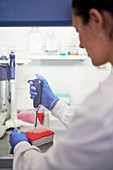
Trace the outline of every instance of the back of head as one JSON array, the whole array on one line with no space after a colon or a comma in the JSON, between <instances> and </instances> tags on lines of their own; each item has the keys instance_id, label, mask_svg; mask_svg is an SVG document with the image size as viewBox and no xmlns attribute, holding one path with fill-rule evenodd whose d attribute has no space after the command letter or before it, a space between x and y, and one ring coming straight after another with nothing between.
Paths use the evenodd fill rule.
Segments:
<instances>
[{"instance_id":1,"label":"back of head","mask_svg":"<svg viewBox=\"0 0 113 170\"><path fill-rule=\"evenodd\" d=\"M76 15L81 15L83 18L84 23L87 23L89 19L89 17L88 13L89 9L94 8L101 12L102 10L106 10L107 11L113 16L113 0L73 0L72 3L72 8L76 10L75 11Z\"/></svg>"}]
</instances>

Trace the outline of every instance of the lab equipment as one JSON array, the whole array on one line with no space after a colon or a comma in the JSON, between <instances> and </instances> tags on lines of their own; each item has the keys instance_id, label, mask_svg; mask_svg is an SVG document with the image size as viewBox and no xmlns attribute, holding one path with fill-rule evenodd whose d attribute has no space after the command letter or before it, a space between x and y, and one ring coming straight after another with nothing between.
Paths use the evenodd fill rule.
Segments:
<instances>
[{"instance_id":1,"label":"lab equipment","mask_svg":"<svg viewBox=\"0 0 113 170\"><path fill-rule=\"evenodd\" d=\"M40 30L39 32L39 28L35 27L32 27L30 32L29 33L29 52L34 54L34 53L38 54L36 53L41 54L42 52L42 36Z\"/></svg>"},{"instance_id":2,"label":"lab equipment","mask_svg":"<svg viewBox=\"0 0 113 170\"><path fill-rule=\"evenodd\" d=\"M36 109L35 120L35 127L34 129L30 129L30 130L26 132L26 134L28 138L30 143L33 145L39 146L47 143L53 142L53 138L54 132L45 127L41 125L40 124L37 129L37 125L37 116L40 106L42 102L42 84L40 79L38 78L41 76L37 75L36 74L36 79L32 81L30 81L30 87L31 85L30 89L32 89L34 91L33 96L33 104L34 108L38 108ZM35 96L34 94L35 92Z\"/></svg>"},{"instance_id":3,"label":"lab equipment","mask_svg":"<svg viewBox=\"0 0 113 170\"><path fill-rule=\"evenodd\" d=\"M58 45L59 47L59 55L64 56L66 55L66 42L65 35L62 33L60 36L58 44L60 45Z\"/></svg>"},{"instance_id":4,"label":"lab equipment","mask_svg":"<svg viewBox=\"0 0 113 170\"><path fill-rule=\"evenodd\" d=\"M53 30L49 30L47 33L46 44L46 51L45 49L46 54L53 55L51 54L56 55L57 53L57 41L54 34Z\"/></svg>"},{"instance_id":5,"label":"lab equipment","mask_svg":"<svg viewBox=\"0 0 113 170\"><path fill-rule=\"evenodd\" d=\"M34 109L25 109L27 110L22 110L18 111L17 117L25 122L32 123L34 126L35 118L35 113ZM41 111L39 111L37 116L40 123L40 124L44 124L43 123L44 112L40 110Z\"/></svg>"},{"instance_id":6,"label":"lab equipment","mask_svg":"<svg viewBox=\"0 0 113 170\"><path fill-rule=\"evenodd\" d=\"M8 85L8 58L4 55L0 57L0 62L1 60L0 65L0 138L1 138L5 135L6 131L6 129L7 129L5 125L2 124L4 124L7 117L7 112L8 102L7 98L8 92L8 87L7 89Z\"/></svg>"},{"instance_id":7,"label":"lab equipment","mask_svg":"<svg viewBox=\"0 0 113 170\"><path fill-rule=\"evenodd\" d=\"M10 93L11 97L10 95L11 102L11 106L10 104L11 110L11 119L13 119L17 118L16 110L15 95L15 56L14 52L11 52L10 55Z\"/></svg>"},{"instance_id":8,"label":"lab equipment","mask_svg":"<svg viewBox=\"0 0 113 170\"><path fill-rule=\"evenodd\" d=\"M38 76L39 80L41 81L43 89L42 87L42 105L47 108L47 109L51 111L51 110L53 106L56 102L57 100L58 102L59 98L53 94L53 93L47 81L43 76L39 75ZM30 82L30 90L31 98L34 99L37 93L36 92L36 88L34 87L32 82Z\"/></svg>"},{"instance_id":9,"label":"lab equipment","mask_svg":"<svg viewBox=\"0 0 113 170\"><path fill-rule=\"evenodd\" d=\"M70 55L78 55L78 46L77 43L78 45L78 40L75 33L73 33L71 38L70 49Z\"/></svg>"},{"instance_id":10,"label":"lab equipment","mask_svg":"<svg viewBox=\"0 0 113 170\"><path fill-rule=\"evenodd\" d=\"M38 146L51 142L53 142L53 140L54 132L45 127L41 125L40 127L35 130L35 129L30 130L26 132L26 134L30 143L33 145Z\"/></svg>"},{"instance_id":11,"label":"lab equipment","mask_svg":"<svg viewBox=\"0 0 113 170\"><path fill-rule=\"evenodd\" d=\"M10 53L10 71L9 69L10 73L10 80L9 85L10 83L9 88L9 103L10 101L9 107L10 117L9 117L10 119L5 122L7 127L9 128L11 127L15 127L16 125L15 121L17 118L16 108L15 97L15 54L12 50Z\"/></svg>"},{"instance_id":12,"label":"lab equipment","mask_svg":"<svg viewBox=\"0 0 113 170\"><path fill-rule=\"evenodd\" d=\"M22 126L32 126L32 124L25 122L24 122L21 120L17 119L17 112L16 107L15 92L15 55L14 51L11 51L10 54L10 67L9 72L10 70L9 83L9 112L10 116L9 118L5 123L7 127L7 129L10 128L14 128Z\"/></svg>"},{"instance_id":13,"label":"lab equipment","mask_svg":"<svg viewBox=\"0 0 113 170\"><path fill-rule=\"evenodd\" d=\"M34 101L33 99L33 104L34 108L38 108L36 109L35 120L35 128L37 128L37 115L41 104L42 94L42 86L41 82L38 78L38 75L36 75L36 78L33 82L33 84L36 89L36 90L38 93L35 97Z\"/></svg>"},{"instance_id":14,"label":"lab equipment","mask_svg":"<svg viewBox=\"0 0 113 170\"><path fill-rule=\"evenodd\" d=\"M36 79L31 81L32 80L27 81L30 82L30 85L33 85L34 91L35 89L38 93L38 95L35 91L35 94L33 102L33 107L34 107L36 112L35 115L35 125L34 125L36 130L37 126L37 115L41 104L42 98L42 84L38 77L38 74L36 74Z\"/></svg>"},{"instance_id":15,"label":"lab equipment","mask_svg":"<svg viewBox=\"0 0 113 170\"><path fill-rule=\"evenodd\" d=\"M1 63L0 64L0 114L2 112L6 112L7 110L7 93L8 93L7 89L8 81L7 83L8 76L7 78L8 72L7 74L8 65L8 61L7 63L8 58L5 56L1 56L0 59Z\"/></svg>"}]
</instances>

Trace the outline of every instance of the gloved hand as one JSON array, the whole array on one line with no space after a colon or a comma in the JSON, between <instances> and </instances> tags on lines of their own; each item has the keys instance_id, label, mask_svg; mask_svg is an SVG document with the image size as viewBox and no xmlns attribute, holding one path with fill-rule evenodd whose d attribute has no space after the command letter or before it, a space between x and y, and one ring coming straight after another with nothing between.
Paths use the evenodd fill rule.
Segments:
<instances>
[{"instance_id":1,"label":"gloved hand","mask_svg":"<svg viewBox=\"0 0 113 170\"><path fill-rule=\"evenodd\" d=\"M49 110L51 111L51 110L53 106L56 102L57 101L60 99L54 95L47 81L43 76L39 75L38 76L38 77L40 80L42 84L42 100L41 104ZM33 85L33 81L31 81L29 82L30 86L30 91L31 97L30 95L31 99L34 99L35 97L38 93L37 91L36 93L36 89Z\"/></svg>"},{"instance_id":2,"label":"gloved hand","mask_svg":"<svg viewBox=\"0 0 113 170\"><path fill-rule=\"evenodd\" d=\"M12 148L14 151L14 148L16 145L17 144L20 142L25 141L29 142L28 141L28 140L27 136L25 132L20 132L19 134L15 128L10 135L9 141Z\"/></svg>"}]
</instances>

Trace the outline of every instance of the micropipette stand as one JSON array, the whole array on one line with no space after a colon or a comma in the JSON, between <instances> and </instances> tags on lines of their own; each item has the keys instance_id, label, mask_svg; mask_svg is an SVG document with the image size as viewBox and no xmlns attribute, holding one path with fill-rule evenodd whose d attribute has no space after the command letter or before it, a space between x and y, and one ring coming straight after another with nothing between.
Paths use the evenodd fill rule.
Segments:
<instances>
[{"instance_id":1,"label":"micropipette stand","mask_svg":"<svg viewBox=\"0 0 113 170\"><path fill-rule=\"evenodd\" d=\"M8 57L7 59L6 55L2 54L2 56L0 58L0 138L1 138L5 135L6 131L6 126L4 124L6 120L7 116L7 79L8 63Z\"/></svg>"},{"instance_id":2,"label":"micropipette stand","mask_svg":"<svg viewBox=\"0 0 113 170\"><path fill-rule=\"evenodd\" d=\"M7 76L8 64L7 60L9 59L4 55L3 54L0 58L0 125L3 125L7 117Z\"/></svg>"},{"instance_id":3,"label":"micropipette stand","mask_svg":"<svg viewBox=\"0 0 113 170\"><path fill-rule=\"evenodd\" d=\"M14 52L11 52L10 55L10 88L9 92L10 96L10 105L9 103L10 108L9 113L10 111L10 119L5 122L5 123L7 127L7 129L11 128L15 128L23 126L34 126L31 124L18 119L17 116L16 102L14 101L16 101L15 98L15 56Z\"/></svg>"}]
</instances>

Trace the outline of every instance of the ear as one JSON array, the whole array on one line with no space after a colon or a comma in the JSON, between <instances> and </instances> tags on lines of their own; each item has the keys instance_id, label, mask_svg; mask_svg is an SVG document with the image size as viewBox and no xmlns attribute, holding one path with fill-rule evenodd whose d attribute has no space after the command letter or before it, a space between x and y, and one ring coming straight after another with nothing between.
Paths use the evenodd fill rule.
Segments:
<instances>
[{"instance_id":1,"label":"ear","mask_svg":"<svg viewBox=\"0 0 113 170\"><path fill-rule=\"evenodd\" d=\"M96 29L100 30L101 28L102 30L102 28L104 24L104 20L102 14L97 10L93 8L92 7L89 11L90 21L91 25L92 23L94 28L95 25Z\"/></svg>"}]
</instances>

